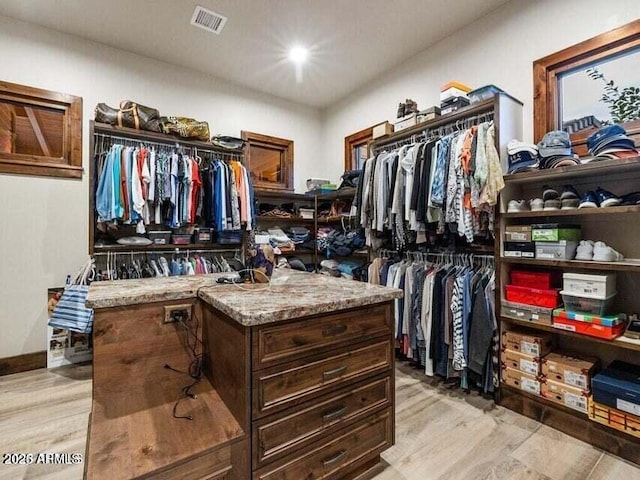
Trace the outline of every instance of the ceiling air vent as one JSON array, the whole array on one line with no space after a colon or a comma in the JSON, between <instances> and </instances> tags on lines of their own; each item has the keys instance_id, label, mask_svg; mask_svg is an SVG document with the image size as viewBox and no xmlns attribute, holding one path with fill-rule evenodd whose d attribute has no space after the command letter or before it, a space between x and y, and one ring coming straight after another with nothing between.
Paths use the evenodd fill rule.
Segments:
<instances>
[{"instance_id":1,"label":"ceiling air vent","mask_svg":"<svg viewBox=\"0 0 640 480\"><path fill-rule=\"evenodd\" d=\"M191 19L191 25L193 25L214 33L219 35L227 21L227 17L221 15L205 8L197 6Z\"/></svg>"}]
</instances>

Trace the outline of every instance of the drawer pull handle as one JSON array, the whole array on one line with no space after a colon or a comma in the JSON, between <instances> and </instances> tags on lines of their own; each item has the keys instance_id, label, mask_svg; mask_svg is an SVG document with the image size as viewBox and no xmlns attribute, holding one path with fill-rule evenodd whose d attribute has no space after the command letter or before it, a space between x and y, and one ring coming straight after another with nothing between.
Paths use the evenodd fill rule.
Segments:
<instances>
[{"instance_id":1,"label":"drawer pull handle","mask_svg":"<svg viewBox=\"0 0 640 480\"><path fill-rule=\"evenodd\" d=\"M323 372L323 376L324 380L328 380L339 376L343 374L347 370L347 366L345 365L329 371Z\"/></svg>"},{"instance_id":2,"label":"drawer pull handle","mask_svg":"<svg viewBox=\"0 0 640 480\"><path fill-rule=\"evenodd\" d=\"M336 326L328 327L323 329L322 332L323 337L326 337L338 335L343 333L347 330L347 326L345 325L338 325Z\"/></svg>"},{"instance_id":3,"label":"drawer pull handle","mask_svg":"<svg viewBox=\"0 0 640 480\"><path fill-rule=\"evenodd\" d=\"M346 450L341 450L331 457L324 460L323 459L323 464L324 468L328 468L330 467L341 460L346 456L347 452Z\"/></svg>"},{"instance_id":4,"label":"drawer pull handle","mask_svg":"<svg viewBox=\"0 0 640 480\"><path fill-rule=\"evenodd\" d=\"M341 406L336 409L323 415L323 422L326 422L338 417L339 417L347 410L347 406Z\"/></svg>"}]
</instances>

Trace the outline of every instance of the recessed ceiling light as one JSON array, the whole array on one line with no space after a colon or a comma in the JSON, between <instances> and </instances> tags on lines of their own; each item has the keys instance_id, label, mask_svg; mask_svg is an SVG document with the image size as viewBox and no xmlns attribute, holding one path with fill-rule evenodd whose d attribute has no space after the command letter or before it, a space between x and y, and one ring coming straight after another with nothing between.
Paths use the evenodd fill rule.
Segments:
<instances>
[{"instance_id":1,"label":"recessed ceiling light","mask_svg":"<svg viewBox=\"0 0 640 480\"><path fill-rule=\"evenodd\" d=\"M308 54L308 50L301 46L295 46L290 49L289 54L289 59L293 62L297 64L301 64L305 62L307 58Z\"/></svg>"}]
</instances>

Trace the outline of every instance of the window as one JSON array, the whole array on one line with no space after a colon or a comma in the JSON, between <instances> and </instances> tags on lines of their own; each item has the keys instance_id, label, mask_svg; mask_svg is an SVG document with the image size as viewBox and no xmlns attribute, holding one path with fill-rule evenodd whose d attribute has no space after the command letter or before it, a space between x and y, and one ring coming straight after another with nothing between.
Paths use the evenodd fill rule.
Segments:
<instances>
[{"instance_id":1,"label":"window","mask_svg":"<svg viewBox=\"0 0 640 480\"><path fill-rule=\"evenodd\" d=\"M82 101L80 97L4 82L0 82L0 173L78 178L82 178Z\"/></svg>"},{"instance_id":2,"label":"window","mask_svg":"<svg viewBox=\"0 0 640 480\"><path fill-rule=\"evenodd\" d=\"M371 127L345 137L345 170L358 170L363 168L364 163L368 156L369 145L373 139L373 128Z\"/></svg>"},{"instance_id":3,"label":"window","mask_svg":"<svg viewBox=\"0 0 640 480\"><path fill-rule=\"evenodd\" d=\"M264 135L256 133L242 131L242 138L247 142L245 158L254 186L261 189L285 191L293 191L293 141Z\"/></svg>"}]
</instances>

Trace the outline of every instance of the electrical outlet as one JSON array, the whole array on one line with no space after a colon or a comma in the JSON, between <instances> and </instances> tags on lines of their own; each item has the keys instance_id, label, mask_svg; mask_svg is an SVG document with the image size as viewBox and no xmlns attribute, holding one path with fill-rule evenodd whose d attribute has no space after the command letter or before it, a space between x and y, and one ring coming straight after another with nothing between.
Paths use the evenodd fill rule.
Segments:
<instances>
[{"instance_id":1,"label":"electrical outlet","mask_svg":"<svg viewBox=\"0 0 640 480\"><path fill-rule=\"evenodd\" d=\"M164 323L172 323L180 321L188 322L191 318L192 310L192 304L185 304L183 305L177 305L165 306Z\"/></svg>"}]
</instances>

